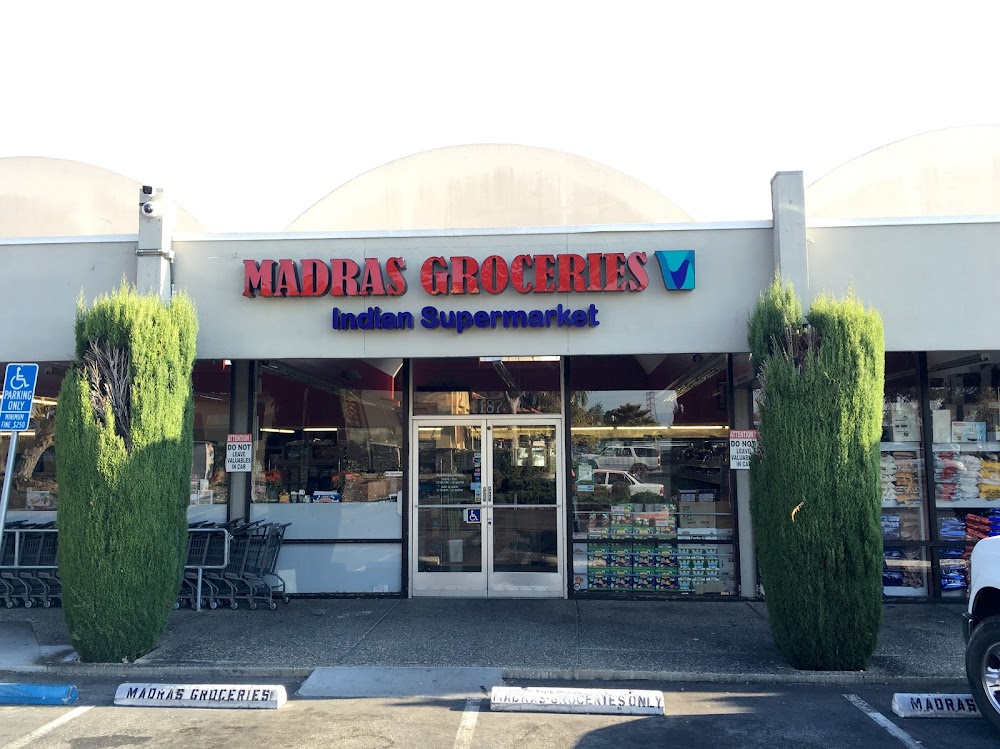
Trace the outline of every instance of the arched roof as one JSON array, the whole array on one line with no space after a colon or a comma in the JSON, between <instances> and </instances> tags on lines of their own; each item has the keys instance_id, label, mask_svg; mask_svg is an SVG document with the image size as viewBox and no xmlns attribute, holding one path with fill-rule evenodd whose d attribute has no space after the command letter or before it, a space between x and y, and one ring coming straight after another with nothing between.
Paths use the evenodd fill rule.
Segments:
<instances>
[{"instance_id":1,"label":"arched roof","mask_svg":"<svg viewBox=\"0 0 1000 749\"><path fill-rule=\"evenodd\" d=\"M950 128L916 135L887 145L847 162L810 185L805 192L806 214L809 219L972 215L1000 215L1000 125L983 125Z\"/></svg>"},{"instance_id":2,"label":"arched roof","mask_svg":"<svg viewBox=\"0 0 1000 749\"><path fill-rule=\"evenodd\" d=\"M118 234L134 234L138 232L139 219L138 202L141 184L127 177L92 165L74 161L42 157L0 157L0 237L74 236ZM200 223L184 210L177 206L175 224L177 232L204 232Z\"/></svg>"},{"instance_id":3,"label":"arched roof","mask_svg":"<svg viewBox=\"0 0 1000 749\"><path fill-rule=\"evenodd\" d=\"M601 163L560 151L510 144L482 144L447 147L414 154L368 171L330 193L298 217L287 229L293 231L388 230L681 222L691 221L691 217L668 199L642 183Z\"/></svg>"}]
</instances>

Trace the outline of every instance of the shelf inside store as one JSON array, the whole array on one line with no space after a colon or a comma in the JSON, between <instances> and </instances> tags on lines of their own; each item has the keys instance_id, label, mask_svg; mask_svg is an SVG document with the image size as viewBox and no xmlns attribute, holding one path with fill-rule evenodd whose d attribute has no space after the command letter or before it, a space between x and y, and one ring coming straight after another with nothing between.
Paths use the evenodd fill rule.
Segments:
<instances>
[{"instance_id":1,"label":"shelf inside store","mask_svg":"<svg viewBox=\"0 0 1000 749\"><path fill-rule=\"evenodd\" d=\"M675 478L684 479L716 484L722 484L722 478L716 471L716 475L702 474L688 471L674 470L669 474Z\"/></svg>"},{"instance_id":2,"label":"shelf inside store","mask_svg":"<svg viewBox=\"0 0 1000 749\"><path fill-rule=\"evenodd\" d=\"M973 453L980 452L1000 452L1000 442L963 442L961 443L935 443L931 446L934 452L969 452Z\"/></svg>"},{"instance_id":3,"label":"shelf inside store","mask_svg":"<svg viewBox=\"0 0 1000 749\"><path fill-rule=\"evenodd\" d=\"M926 597L928 594L926 586L917 587L907 586L883 586L883 594L888 597Z\"/></svg>"},{"instance_id":4,"label":"shelf inside store","mask_svg":"<svg viewBox=\"0 0 1000 749\"><path fill-rule=\"evenodd\" d=\"M919 442L880 442L880 448L881 452L894 451L902 452L907 451L919 451L921 447Z\"/></svg>"},{"instance_id":5,"label":"shelf inside store","mask_svg":"<svg viewBox=\"0 0 1000 749\"><path fill-rule=\"evenodd\" d=\"M923 509L923 503L919 501L916 502L902 503L890 500L883 500L881 504L882 508L904 509L919 510Z\"/></svg>"},{"instance_id":6,"label":"shelf inside store","mask_svg":"<svg viewBox=\"0 0 1000 749\"><path fill-rule=\"evenodd\" d=\"M951 501L943 500L937 500L936 505L937 509L958 508L995 508L1000 509L1000 500L994 499L992 500L984 498L970 498Z\"/></svg>"}]
</instances>

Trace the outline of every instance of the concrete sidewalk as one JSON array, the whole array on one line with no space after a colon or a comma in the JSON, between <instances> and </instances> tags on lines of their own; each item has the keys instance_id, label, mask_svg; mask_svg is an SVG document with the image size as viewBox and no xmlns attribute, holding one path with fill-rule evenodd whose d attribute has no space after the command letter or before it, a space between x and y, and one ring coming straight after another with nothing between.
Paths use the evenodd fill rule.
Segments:
<instances>
[{"instance_id":1,"label":"concrete sidewalk","mask_svg":"<svg viewBox=\"0 0 1000 749\"><path fill-rule=\"evenodd\" d=\"M175 611L157 649L133 664L89 666L65 660L69 640L61 609L0 610L0 670L44 671L65 674L98 672L151 677L160 672L194 671L247 676L299 677L320 666L498 666L507 679L652 679L672 681L847 683L965 682L960 604L886 604L878 651L866 672L798 672L785 663L770 636L765 605L759 602L542 600L394 599L302 599L272 610ZM38 650L25 649L23 622L32 624Z\"/></svg>"}]
</instances>

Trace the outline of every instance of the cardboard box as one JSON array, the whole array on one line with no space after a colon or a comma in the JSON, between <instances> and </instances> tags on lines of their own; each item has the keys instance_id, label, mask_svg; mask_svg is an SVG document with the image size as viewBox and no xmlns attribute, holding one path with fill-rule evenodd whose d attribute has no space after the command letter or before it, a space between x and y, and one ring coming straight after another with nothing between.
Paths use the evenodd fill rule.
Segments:
<instances>
[{"instance_id":1,"label":"cardboard box","mask_svg":"<svg viewBox=\"0 0 1000 749\"><path fill-rule=\"evenodd\" d=\"M648 545L636 544L631 553L632 564L635 569L655 569L656 565L657 548Z\"/></svg>"},{"instance_id":2,"label":"cardboard box","mask_svg":"<svg viewBox=\"0 0 1000 749\"><path fill-rule=\"evenodd\" d=\"M586 559L588 571L597 568L608 567L611 554L609 547L592 544L588 544L586 550Z\"/></svg>"},{"instance_id":3,"label":"cardboard box","mask_svg":"<svg viewBox=\"0 0 1000 749\"><path fill-rule=\"evenodd\" d=\"M646 570L639 570L633 572L633 586L635 591L653 591L658 590L660 575L652 571Z\"/></svg>"},{"instance_id":4,"label":"cardboard box","mask_svg":"<svg viewBox=\"0 0 1000 749\"><path fill-rule=\"evenodd\" d=\"M908 442L920 440L918 411L916 403L908 402L890 404L891 431L892 441L897 442Z\"/></svg>"},{"instance_id":5,"label":"cardboard box","mask_svg":"<svg viewBox=\"0 0 1000 749\"><path fill-rule=\"evenodd\" d=\"M952 440L956 442L985 442L986 438L986 426L985 422L973 421L968 421L962 422L956 421L951 423Z\"/></svg>"},{"instance_id":6,"label":"cardboard box","mask_svg":"<svg viewBox=\"0 0 1000 749\"><path fill-rule=\"evenodd\" d=\"M657 591L674 591L678 590L678 580L675 575L667 574L660 574L657 580Z\"/></svg>"},{"instance_id":7,"label":"cardboard box","mask_svg":"<svg viewBox=\"0 0 1000 749\"><path fill-rule=\"evenodd\" d=\"M948 443L951 439L951 427L952 415L950 411L941 409L943 410L932 410L932 439L934 443Z\"/></svg>"}]
</instances>

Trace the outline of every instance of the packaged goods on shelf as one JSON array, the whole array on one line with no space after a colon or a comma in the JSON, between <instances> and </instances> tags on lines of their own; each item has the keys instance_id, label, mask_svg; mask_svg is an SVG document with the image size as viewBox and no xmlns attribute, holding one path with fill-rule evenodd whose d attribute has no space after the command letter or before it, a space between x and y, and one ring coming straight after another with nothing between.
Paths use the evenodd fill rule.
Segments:
<instances>
[{"instance_id":1,"label":"packaged goods on shelf","mask_svg":"<svg viewBox=\"0 0 1000 749\"><path fill-rule=\"evenodd\" d=\"M990 510L984 514L974 513L970 513L965 517L966 533L967 539L972 540L977 540L988 537L1000 535L1000 511L996 510Z\"/></svg>"},{"instance_id":2,"label":"packaged goods on shelf","mask_svg":"<svg viewBox=\"0 0 1000 749\"><path fill-rule=\"evenodd\" d=\"M946 541L961 541L966 539L966 525L965 521L957 518L943 518L939 520L939 539Z\"/></svg>"},{"instance_id":3,"label":"packaged goods on shelf","mask_svg":"<svg viewBox=\"0 0 1000 749\"><path fill-rule=\"evenodd\" d=\"M916 550L908 550L888 547L883 550L883 587L904 587L921 588L924 584L923 573L919 567L920 562L919 558L920 552Z\"/></svg>"},{"instance_id":4,"label":"packaged goods on shelf","mask_svg":"<svg viewBox=\"0 0 1000 749\"><path fill-rule=\"evenodd\" d=\"M880 460L880 485L883 502L895 502L899 504L918 504L921 500L920 467L917 450L894 450L881 453Z\"/></svg>"},{"instance_id":5,"label":"packaged goods on shelf","mask_svg":"<svg viewBox=\"0 0 1000 749\"><path fill-rule=\"evenodd\" d=\"M940 583L941 590L955 590L968 588L968 565L966 552L958 549L941 549L939 553Z\"/></svg>"},{"instance_id":6,"label":"packaged goods on shelf","mask_svg":"<svg viewBox=\"0 0 1000 749\"><path fill-rule=\"evenodd\" d=\"M900 540L899 534L900 530L900 516L897 514L889 514L883 513L881 517L882 532L884 540L896 541Z\"/></svg>"}]
</instances>

